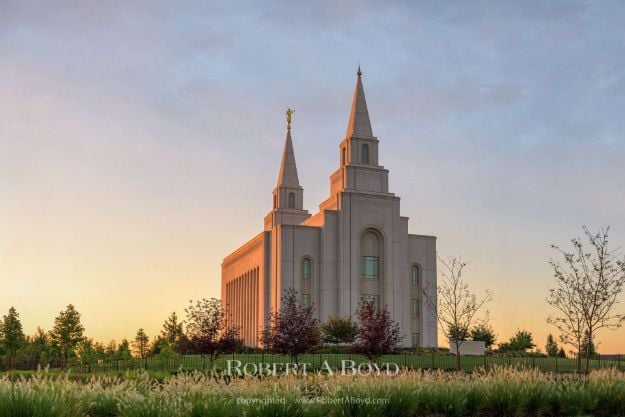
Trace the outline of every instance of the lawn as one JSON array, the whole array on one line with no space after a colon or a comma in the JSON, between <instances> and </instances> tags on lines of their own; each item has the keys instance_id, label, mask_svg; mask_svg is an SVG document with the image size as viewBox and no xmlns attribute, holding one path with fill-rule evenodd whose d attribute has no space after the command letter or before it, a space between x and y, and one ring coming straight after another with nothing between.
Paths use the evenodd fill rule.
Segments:
<instances>
[{"instance_id":1,"label":"lawn","mask_svg":"<svg viewBox=\"0 0 625 417\"><path fill-rule=\"evenodd\" d=\"M75 363L71 365L71 371L79 373L110 372L121 372L141 369L153 372L176 372L181 369L185 371L200 370L205 370L210 367L208 359L199 355L184 355L168 358L164 358L156 356L145 359L109 360L88 364ZM556 358L496 356L462 356L461 363L463 370L470 371L482 368L487 370L495 366L504 366L534 368L544 371L561 372L577 372L577 359ZM378 362L383 363L393 363L402 368L416 369L432 369L451 370L456 368L455 356L435 354L399 354L382 356ZM298 361L309 364L308 369L320 369L325 363L334 369L340 369L343 365L343 361L352 361L357 364L368 361L363 356L346 354L323 354L305 354ZM279 363L293 362L288 356L263 353L253 354L230 354L221 356L216 362L217 369L225 369L228 361L239 361L243 364L248 363ZM624 360L591 360L591 369L616 368L625 371L625 357ZM24 369L37 369L37 364L33 362L20 367ZM345 365L349 366L350 362Z\"/></svg>"}]
</instances>

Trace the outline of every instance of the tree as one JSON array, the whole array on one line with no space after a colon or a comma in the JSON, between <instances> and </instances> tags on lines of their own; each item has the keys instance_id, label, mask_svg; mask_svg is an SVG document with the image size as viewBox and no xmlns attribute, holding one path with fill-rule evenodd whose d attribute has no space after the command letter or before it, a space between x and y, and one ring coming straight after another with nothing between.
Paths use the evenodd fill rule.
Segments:
<instances>
[{"instance_id":1,"label":"tree","mask_svg":"<svg viewBox=\"0 0 625 417\"><path fill-rule=\"evenodd\" d=\"M472 341L484 341L486 349L490 349L494 344L496 340L496 336L494 332L493 328L486 323L482 323L477 325L472 328L469 335Z\"/></svg>"},{"instance_id":2,"label":"tree","mask_svg":"<svg viewBox=\"0 0 625 417\"><path fill-rule=\"evenodd\" d=\"M559 349L557 344L552 334L549 334L546 341L545 350L549 358L550 357L554 357L558 356Z\"/></svg>"},{"instance_id":3,"label":"tree","mask_svg":"<svg viewBox=\"0 0 625 417\"><path fill-rule=\"evenodd\" d=\"M84 338L84 328L80 321L81 314L75 310L73 305L69 304L63 312L62 310L55 319L54 327L50 334L51 341L54 347L58 350L61 357L66 364L70 356L75 355L75 350L78 345Z\"/></svg>"},{"instance_id":4,"label":"tree","mask_svg":"<svg viewBox=\"0 0 625 417\"><path fill-rule=\"evenodd\" d=\"M597 355L596 347L594 341L591 339L588 331L586 331L582 339L581 344L582 349L581 350L581 354L583 358L586 358L586 354L590 356L590 358L595 358Z\"/></svg>"},{"instance_id":5,"label":"tree","mask_svg":"<svg viewBox=\"0 0 625 417\"><path fill-rule=\"evenodd\" d=\"M194 304L190 300L190 306L185 309L187 317L187 330L189 335L190 343L195 352L205 355L209 360L210 369L214 371L214 361L220 354L232 352L238 349L242 346L242 341L239 335L238 329L228 325L228 322L220 300L212 298L199 300Z\"/></svg>"},{"instance_id":6,"label":"tree","mask_svg":"<svg viewBox=\"0 0 625 417\"><path fill-rule=\"evenodd\" d=\"M486 324L488 320L488 311L480 321L478 317L487 303L492 300L492 293L487 290L482 297L478 297L470 291L469 286L463 279L463 272L467 264L459 258L450 258L447 262L439 257L439 261L442 265L441 278L437 291L437 296L433 297L426 289L422 290L427 307L436 314L439 326L442 332L456 351L456 369L461 371L460 350L461 343L469 338L471 327L477 324Z\"/></svg>"},{"instance_id":7,"label":"tree","mask_svg":"<svg viewBox=\"0 0 625 417\"><path fill-rule=\"evenodd\" d=\"M52 349L49 336L47 332L43 329L41 327L37 327L36 333L30 337L29 349L32 356L37 358L41 364L45 364L50 357Z\"/></svg>"},{"instance_id":8,"label":"tree","mask_svg":"<svg viewBox=\"0 0 625 417\"><path fill-rule=\"evenodd\" d=\"M106 357L113 360L117 359L118 346L116 341L115 340L111 340L108 345L106 345L105 349L105 353L104 351Z\"/></svg>"},{"instance_id":9,"label":"tree","mask_svg":"<svg viewBox=\"0 0 625 417\"><path fill-rule=\"evenodd\" d=\"M507 351L520 352L524 352L536 346L533 342L533 338L532 334L528 331L524 330L517 330L514 336L512 336L508 342L499 344L499 350L504 352Z\"/></svg>"},{"instance_id":10,"label":"tree","mask_svg":"<svg viewBox=\"0 0 625 417\"><path fill-rule=\"evenodd\" d=\"M122 340L118 347L116 354L116 358L122 360L126 360L131 358L132 356L130 349L130 344L128 340L126 339L122 339Z\"/></svg>"},{"instance_id":11,"label":"tree","mask_svg":"<svg viewBox=\"0 0 625 417\"><path fill-rule=\"evenodd\" d=\"M563 358L567 358L566 353L563 347L560 347L559 351L558 352L557 357Z\"/></svg>"},{"instance_id":12,"label":"tree","mask_svg":"<svg viewBox=\"0 0 625 417\"><path fill-rule=\"evenodd\" d=\"M354 344L351 349L355 353L362 354L371 361L375 361L380 356L392 352L398 345L401 340L400 329L398 323L394 322L386 306L381 310L377 309L373 302L362 301L356 313L358 321L358 333Z\"/></svg>"},{"instance_id":13,"label":"tree","mask_svg":"<svg viewBox=\"0 0 625 417\"><path fill-rule=\"evenodd\" d=\"M325 343L336 344L349 344L353 343L358 333L358 326L349 318L343 318L339 316L334 316L329 318L326 322L321 325L321 329L323 336L323 340Z\"/></svg>"},{"instance_id":14,"label":"tree","mask_svg":"<svg viewBox=\"0 0 625 417\"><path fill-rule=\"evenodd\" d=\"M319 322L314 316L313 306L304 306L299 303L297 299L297 292L290 287L284 293L281 299L281 304L280 309L276 312L271 313L270 318L270 327L265 329L262 333L261 340L265 348L273 353L289 354L297 366L298 365L300 356L305 353L314 351L320 346L321 340L319 326Z\"/></svg>"},{"instance_id":15,"label":"tree","mask_svg":"<svg viewBox=\"0 0 625 417\"><path fill-rule=\"evenodd\" d=\"M93 340L88 338L84 338L78 345L76 349L77 356L82 364L89 364L94 363L97 359Z\"/></svg>"},{"instance_id":16,"label":"tree","mask_svg":"<svg viewBox=\"0 0 625 417\"><path fill-rule=\"evenodd\" d=\"M176 351L181 338L184 333L183 327L184 323L178 319L176 312L172 312L171 314L164 323L160 334L161 338L168 342L169 345Z\"/></svg>"},{"instance_id":17,"label":"tree","mask_svg":"<svg viewBox=\"0 0 625 417\"><path fill-rule=\"evenodd\" d=\"M0 346L5 353L10 359L12 369L15 364L15 358L18 351L25 345L25 337L19 317L19 315L13 306L9 310L7 315L3 316L3 319L0 323Z\"/></svg>"},{"instance_id":18,"label":"tree","mask_svg":"<svg viewBox=\"0 0 625 417\"><path fill-rule=\"evenodd\" d=\"M169 345L168 341L163 338L160 335L155 337L152 343L150 348L149 355L153 356L154 355L158 355L166 348L171 348Z\"/></svg>"},{"instance_id":19,"label":"tree","mask_svg":"<svg viewBox=\"0 0 625 417\"><path fill-rule=\"evenodd\" d=\"M133 344L134 351L137 356L142 359L146 358L149 352L149 338L146 334L143 328L140 328L137 332Z\"/></svg>"},{"instance_id":20,"label":"tree","mask_svg":"<svg viewBox=\"0 0 625 417\"><path fill-rule=\"evenodd\" d=\"M582 350L585 346L583 354L585 358L585 371L588 372L589 366L591 342L582 347L582 338L587 333L588 340L593 341L597 331L604 328L612 330L620 328L625 320L625 315L615 312L619 297L625 284L625 258L620 257L618 251L611 252L608 246L609 227L600 229L598 233L592 233L584 226L584 233L590 249L585 248L581 237L571 239L573 250L565 250L555 245L551 246L560 253L563 259L562 263L552 260L548 261L554 270L556 285L549 290L548 302L557 312L547 320L562 332L561 340L566 343L575 344L578 349L578 358L582 356Z\"/></svg>"}]
</instances>

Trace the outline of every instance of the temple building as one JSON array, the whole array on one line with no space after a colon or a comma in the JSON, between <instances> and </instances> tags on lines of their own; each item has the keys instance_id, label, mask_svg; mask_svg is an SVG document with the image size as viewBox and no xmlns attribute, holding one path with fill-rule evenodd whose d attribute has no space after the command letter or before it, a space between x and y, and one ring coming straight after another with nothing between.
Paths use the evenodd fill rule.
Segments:
<instances>
[{"instance_id":1,"label":"temple building","mask_svg":"<svg viewBox=\"0 0 625 417\"><path fill-rule=\"evenodd\" d=\"M287 111L287 131L277 183L273 191L273 209L264 217L264 230L226 257L222 263L222 302L232 323L239 327L246 346L257 346L261 329L268 325L270 313L279 309L281 295L287 288L293 288L304 305L312 304L318 319L323 321L332 316L353 317L361 301L373 302L379 307L387 306L394 320L399 323L402 336L402 346L437 347L436 313L423 300L423 291L434 301L436 296L436 237L408 233L408 218L400 215L400 197L389 191L388 170L379 163L379 140L374 136L366 103L361 72L359 68L345 137L339 145L339 167L330 177L330 196L319 205L318 213L311 215L303 206L303 189L299 181L291 132L291 110Z\"/></svg>"}]
</instances>

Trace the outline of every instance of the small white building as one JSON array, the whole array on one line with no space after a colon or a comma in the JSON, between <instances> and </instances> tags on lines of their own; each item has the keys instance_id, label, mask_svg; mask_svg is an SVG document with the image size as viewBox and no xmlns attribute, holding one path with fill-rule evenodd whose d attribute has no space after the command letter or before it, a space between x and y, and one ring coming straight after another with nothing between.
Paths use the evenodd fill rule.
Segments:
<instances>
[{"instance_id":1,"label":"small white building","mask_svg":"<svg viewBox=\"0 0 625 417\"><path fill-rule=\"evenodd\" d=\"M461 341L459 345L460 355L481 356L485 354L485 341ZM450 352L455 355L457 354L456 347L455 343L450 341L449 344L450 348Z\"/></svg>"},{"instance_id":2,"label":"small white building","mask_svg":"<svg viewBox=\"0 0 625 417\"><path fill-rule=\"evenodd\" d=\"M394 320L399 323L403 338L402 346L437 347L437 314L422 301L422 289L426 289L431 300L436 299L436 237L408 233L408 218L400 215L400 197L389 191L388 170L380 164L378 139L373 134L359 68L345 139L339 143L339 167L330 177L330 196L319 205L319 211L311 216L303 206L303 191L298 176L289 121L277 184L273 191L273 208L264 218L264 230L224 259L222 265L222 303L234 325L240 327L246 345L257 346L259 331L268 324L269 314L279 308L282 292L291 287L297 291L303 304L313 304L318 319L322 321L333 315L348 317L353 315L362 300L372 301L379 306L387 306Z\"/></svg>"}]
</instances>

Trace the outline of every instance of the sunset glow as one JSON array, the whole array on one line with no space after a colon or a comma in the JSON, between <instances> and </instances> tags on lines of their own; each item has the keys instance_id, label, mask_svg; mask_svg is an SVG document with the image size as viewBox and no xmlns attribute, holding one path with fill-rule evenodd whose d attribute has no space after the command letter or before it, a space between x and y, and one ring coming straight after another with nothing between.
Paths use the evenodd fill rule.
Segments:
<instances>
[{"instance_id":1,"label":"sunset glow","mask_svg":"<svg viewBox=\"0 0 625 417\"><path fill-rule=\"evenodd\" d=\"M270 210L284 142L286 108L295 108L292 131L300 182L305 190L303 207L313 213L328 194L329 176L339 165L338 147L347 126L356 68L362 65L372 126L380 142L380 164L390 168L390 190L401 197L402 215L409 216L411 231L435 236L440 257L460 255L469 262L465 275L477 293L492 289L494 301L488 307L499 342L507 340L518 329L530 330L542 350L548 333L558 333L545 322L550 310L545 300L554 276L547 260L558 255L549 245L568 246L586 224L592 230L611 225L611 248L625 246L625 117L625 29L625 9L616 3L555 2L532 4L522 2L400 3L391 8L377 2L271 3L256 8L234 2L213 3L71 2L33 4L0 0L0 316L14 305L29 336L40 326L49 331L56 314L71 302L82 315L87 336L100 341L132 339L140 326L153 338L172 310L182 316L190 299L220 297L221 260L263 227L263 216ZM625 328L599 331L597 338L600 353L625 353Z\"/></svg>"}]
</instances>

